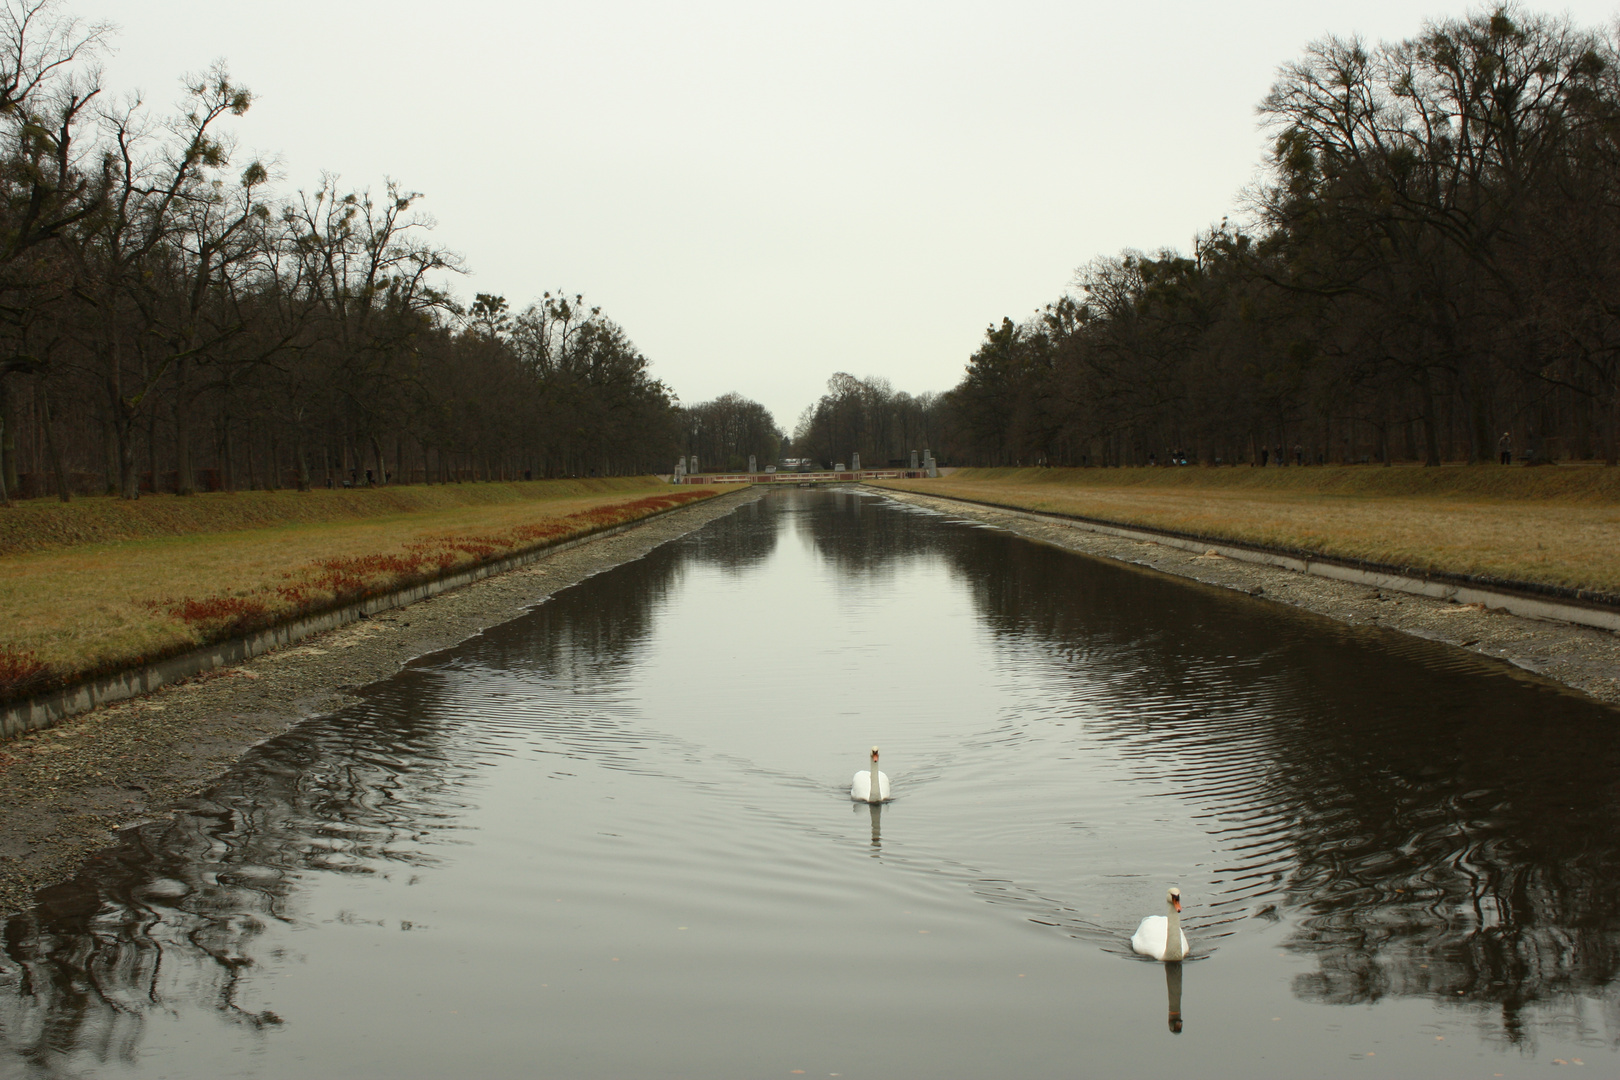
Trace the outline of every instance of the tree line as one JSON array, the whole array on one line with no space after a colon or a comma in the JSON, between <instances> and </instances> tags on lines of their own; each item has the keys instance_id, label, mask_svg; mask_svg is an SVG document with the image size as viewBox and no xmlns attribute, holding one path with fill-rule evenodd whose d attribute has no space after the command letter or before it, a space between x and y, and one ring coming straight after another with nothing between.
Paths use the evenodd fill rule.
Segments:
<instances>
[{"instance_id":1,"label":"tree line","mask_svg":"<svg viewBox=\"0 0 1620 1080\"><path fill-rule=\"evenodd\" d=\"M940 394L929 392L914 396L906 391L895 391L889 381L880 377L859 378L840 371L829 379L826 393L802 412L788 447L796 454L830 467L840 462L851 465L854 453L859 453L862 467L910 466L910 453L931 450L938 452L951 426Z\"/></svg>"},{"instance_id":2,"label":"tree line","mask_svg":"<svg viewBox=\"0 0 1620 1080\"><path fill-rule=\"evenodd\" d=\"M390 181L377 193L325 174L311 190L279 193L266 164L238 161L223 127L250 109L253 96L218 66L185 83L182 105L166 115L135 99L112 100L95 68L111 30L74 19L53 0L0 0L0 499L39 494L170 492L667 472L692 435L691 419L622 328L578 295L559 290L516 312L497 294L460 304L445 284L465 269L460 256L437 241L419 194Z\"/></svg>"},{"instance_id":3,"label":"tree line","mask_svg":"<svg viewBox=\"0 0 1620 1080\"><path fill-rule=\"evenodd\" d=\"M688 459L696 457L701 471L739 472L745 471L752 456L758 468L778 460L785 440L772 415L763 405L733 393L727 393L709 402L683 408L681 412L683 445Z\"/></svg>"},{"instance_id":4,"label":"tree line","mask_svg":"<svg viewBox=\"0 0 1620 1080\"><path fill-rule=\"evenodd\" d=\"M1198 237L1190 253L1129 251L1082 266L1070 291L1028 319L993 324L943 405L945 458L982 464L1118 465L1155 463L1483 461L1505 452L1520 460L1620 457L1620 36L1506 5L1428 24L1412 39L1373 46L1354 38L1326 37L1284 68L1258 109L1275 142L1244 205L1245 224L1223 221Z\"/></svg>"}]
</instances>

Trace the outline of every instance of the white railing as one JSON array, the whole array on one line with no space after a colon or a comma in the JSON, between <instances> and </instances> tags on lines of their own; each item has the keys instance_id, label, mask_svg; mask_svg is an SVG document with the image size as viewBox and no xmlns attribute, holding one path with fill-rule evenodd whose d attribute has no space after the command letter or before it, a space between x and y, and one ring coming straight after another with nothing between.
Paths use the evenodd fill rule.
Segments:
<instances>
[{"instance_id":1,"label":"white railing","mask_svg":"<svg viewBox=\"0 0 1620 1080\"><path fill-rule=\"evenodd\" d=\"M859 482L872 479L927 478L928 471L896 468L835 471L722 474L687 474L681 482L686 484Z\"/></svg>"}]
</instances>

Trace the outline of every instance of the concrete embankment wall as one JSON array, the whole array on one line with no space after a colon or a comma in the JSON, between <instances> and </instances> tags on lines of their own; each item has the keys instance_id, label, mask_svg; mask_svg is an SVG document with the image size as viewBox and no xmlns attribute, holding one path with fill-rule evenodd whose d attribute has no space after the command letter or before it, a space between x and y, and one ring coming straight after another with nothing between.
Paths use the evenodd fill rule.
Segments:
<instances>
[{"instance_id":1,"label":"concrete embankment wall","mask_svg":"<svg viewBox=\"0 0 1620 1080\"><path fill-rule=\"evenodd\" d=\"M1125 523L1043 511L1033 511L1004 503L933 492L901 489L941 500L983 506L1032 519L1059 522L1105 535L1152 542L1200 553L1212 551L1230 559L1261 564L1372 587L1468 604L1476 603L1528 618L1553 619L1620 633L1620 603L1611 598L1585 595L1571 590L1525 582L1484 581L1459 575L1418 572L1405 568L1291 552ZM888 491L879 485L872 490Z\"/></svg>"}]
</instances>

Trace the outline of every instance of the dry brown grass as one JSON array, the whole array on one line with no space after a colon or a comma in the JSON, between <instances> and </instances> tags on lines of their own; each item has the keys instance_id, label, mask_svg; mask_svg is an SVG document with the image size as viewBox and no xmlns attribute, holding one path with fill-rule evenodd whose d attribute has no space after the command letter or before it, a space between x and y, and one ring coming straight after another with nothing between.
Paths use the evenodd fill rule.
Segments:
<instances>
[{"instance_id":1,"label":"dry brown grass","mask_svg":"<svg viewBox=\"0 0 1620 1080\"><path fill-rule=\"evenodd\" d=\"M0 511L0 556L48 548L117 540L130 540L391 516L429 511L551 501L564 498L652 491L662 486L652 476L381 487L300 492L290 491L219 492L182 497L165 494L147 495L133 502L114 497L80 497L67 504L44 498L23 501Z\"/></svg>"},{"instance_id":2,"label":"dry brown grass","mask_svg":"<svg viewBox=\"0 0 1620 1080\"><path fill-rule=\"evenodd\" d=\"M481 561L637 518L683 501L711 497L732 488L679 488L644 483L627 491L451 507L367 518L53 548L0 558L0 695L24 693L178 652L220 638L436 576Z\"/></svg>"},{"instance_id":3,"label":"dry brown grass","mask_svg":"<svg viewBox=\"0 0 1620 1080\"><path fill-rule=\"evenodd\" d=\"M1453 574L1478 575L1620 594L1620 470L1595 468L1504 469L1487 467L1434 469L1326 468L1298 469L964 470L939 480L890 482L893 487L1152 527L1209 537Z\"/></svg>"}]
</instances>

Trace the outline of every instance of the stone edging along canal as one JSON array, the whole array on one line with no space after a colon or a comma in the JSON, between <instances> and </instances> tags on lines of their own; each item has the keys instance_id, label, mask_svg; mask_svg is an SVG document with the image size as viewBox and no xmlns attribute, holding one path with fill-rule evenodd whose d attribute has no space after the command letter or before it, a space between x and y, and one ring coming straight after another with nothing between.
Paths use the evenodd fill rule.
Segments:
<instances>
[{"instance_id":1,"label":"stone edging along canal","mask_svg":"<svg viewBox=\"0 0 1620 1080\"><path fill-rule=\"evenodd\" d=\"M541 550L525 564L402 607L383 609L279 649L165 685L145 695L104 705L0 744L0 917L30 908L39 889L67 879L89 856L115 842L115 832L158 817L197 798L248 749L311 716L328 713L354 700L357 689L392 675L412 659L449 648L490 627L519 616L557 592L595 574L641 557L760 496L760 490L745 488ZM37 896L49 905L54 894L48 889Z\"/></svg>"},{"instance_id":2,"label":"stone edging along canal","mask_svg":"<svg viewBox=\"0 0 1620 1080\"><path fill-rule=\"evenodd\" d=\"M16 701L0 704L0 744L27 731L50 727L67 718L110 703L143 695L186 678L235 664L384 611L404 607L491 576L502 574L581 544L636 528L658 516L689 507L691 503L655 511L631 522L591 529L563 540L544 543L504 557L468 567L451 574L274 625L263 630L193 649L151 664L137 666Z\"/></svg>"},{"instance_id":3,"label":"stone edging along canal","mask_svg":"<svg viewBox=\"0 0 1620 1080\"><path fill-rule=\"evenodd\" d=\"M1437 578L1427 580L1236 545L998 505L980 501L870 485L867 490L953 516L979 521L1067 550L1123 562L1288 605L1345 623L1401 632L1457 646L1558 682L1612 705L1620 706L1620 636L1607 627L1620 628L1620 611L1600 605L1509 593L1485 586Z\"/></svg>"},{"instance_id":4,"label":"stone edging along canal","mask_svg":"<svg viewBox=\"0 0 1620 1080\"><path fill-rule=\"evenodd\" d=\"M1061 521L1089 531L1282 568L1297 572L1465 604L1480 604L1528 618L1552 619L1620 632L1620 597L1527 582L1498 580L1465 575L1421 571L1352 558L1340 558L1287 550L1052 511L1039 511L957 495L929 495L935 499L988 507L1029 518ZM877 487L881 491L908 490Z\"/></svg>"}]
</instances>

